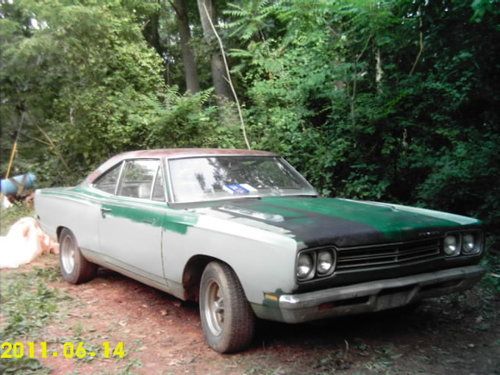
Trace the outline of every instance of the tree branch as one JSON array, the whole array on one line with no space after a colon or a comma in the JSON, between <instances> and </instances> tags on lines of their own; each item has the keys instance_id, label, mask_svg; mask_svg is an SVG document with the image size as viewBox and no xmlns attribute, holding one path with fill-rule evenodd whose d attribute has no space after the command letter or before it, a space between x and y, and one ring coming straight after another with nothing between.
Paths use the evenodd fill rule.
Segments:
<instances>
[{"instance_id":1,"label":"tree branch","mask_svg":"<svg viewBox=\"0 0 500 375\"><path fill-rule=\"evenodd\" d=\"M422 24L422 15L420 14L419 24L420 28L419 37L419 51L413 64L411 69L409 73L410 77L413 74L418 63L422 54L424 47L423 37ZM420 7L419 9L419 14L420 12Z\"/></svg>"},{"instance_id":2,"label":"tree branch","mask_svg":"<svg viewBox=\"0 0 500 375\"><path fill-rule=\"evenodd\" d=\"M176 13L176 14L179 18L180 15L180 12L179 11L171 0L168 0L168 2L172 7Z\"/></svg>"},{"instance_id":3,"label":"tree branch","mask_svg":"<svg viewBox=\"0 0 500 375\"><path fill-rule=\"evenodd\" d=\"M64 159L61 153L55 144L52 139L39 125L35 123L35 125L37 128L47 140L49 142L50 146L50 147L58 157L63 164L67 171L70 172L71 170L68 165L66 161Z\"/></svg>"},{"instance_id":4,"label":"tree branch","mask_svg":"<svg viewBox=\"0 0 500 375\"><path fill-rule=\"evenodd\" d=\"M246 129L243 117L240 104L233 84L231 78L227 61L223 44L221 39L213 23L205 3L202 3L203 7L213 32L218 42L221 52L226 73L227 78L226 79L229 85L235 101L237 108L244 140L248 149L251 149L246 133Z\"/></svg>"},{"instance_id":5,"label":"tree branch","mask_svg":"<svg viewBox=\"0 0 500 375\"><path fill-rule=\"evenodd\" d=\"M357 64L367 49L370 41L371 40L373 35L370 35L367 39L363 48L357 57L356 57L354 65L354 75L352 89L352 94L350 102L351 117L352 127L354 128L356 124L355 105L356 94L357 86Z\"/></svg>"}]
</instances>

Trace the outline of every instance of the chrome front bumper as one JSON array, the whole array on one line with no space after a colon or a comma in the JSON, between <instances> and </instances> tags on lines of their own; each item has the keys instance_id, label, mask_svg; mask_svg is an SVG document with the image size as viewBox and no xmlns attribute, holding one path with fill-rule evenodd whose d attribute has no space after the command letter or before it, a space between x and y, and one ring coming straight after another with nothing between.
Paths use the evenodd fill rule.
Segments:
<instances>
[{"instance_id":1,"label":"chrome front bumper","mask_svg":"<svg viewBox=\"0 0 500 375\"><path fill-rule=\"evenodd\" d=\"M281 320L288 323L297 323L336 316L378 311L403 306L424 298L433 297L467 289L473 286L485 272L481 266L474 265L443 270L391 279L380 280L332 288L300 294L284 295L279 296L279 308L281 315Z\"/></svg>"}]
</instances>

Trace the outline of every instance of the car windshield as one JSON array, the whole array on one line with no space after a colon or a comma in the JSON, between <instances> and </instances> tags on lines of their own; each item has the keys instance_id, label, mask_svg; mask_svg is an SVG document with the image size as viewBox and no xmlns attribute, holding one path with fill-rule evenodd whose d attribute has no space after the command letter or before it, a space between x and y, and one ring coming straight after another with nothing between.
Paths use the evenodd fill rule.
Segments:
<instances>
[{"instance_id":1,"label":"car windshield","mask_svg":"<svg viewBox=\"0 0 500 375\"><path fill-rule=\"evenodd\" d=\"M267 156L215 156L213 157L195 157L169 160L169 164L174 200L177 203L208 201L213 200L252 197L296 195L318 195L313 187L299 174L279 157Z\"/></svg>"}]
</instances>

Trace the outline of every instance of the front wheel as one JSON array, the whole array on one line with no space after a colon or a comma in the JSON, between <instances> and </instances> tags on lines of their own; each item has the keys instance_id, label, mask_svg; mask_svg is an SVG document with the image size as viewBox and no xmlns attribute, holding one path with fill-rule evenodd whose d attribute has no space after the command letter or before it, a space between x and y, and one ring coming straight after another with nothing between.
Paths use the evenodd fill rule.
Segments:
<instances>
[{"instance_id":1,"label":"front wheel","mask_svg":"<svg viewBox=\"0 0 500 375\"><path fill-rule=\"evenodd\" d=\"M75 237L69 229L63 228L59 237L60 249L60 262L61 274L65 280L73 284L79 284L90 280L95 277L97 270L97 266L85 259L81 253Z\"/></svg>"},{"instance_id":2,"label":"front wheel","mask_svg":"<svg viewBox=\"0 0 500 375\"><path fill-rule=\"evenodd\" d=\"M222 353L236 352L245 348L251 343L255 329L255 318L238 279L234 272L228 265L218 262L211 262L206 267L201 278L199 302L200 302L200 314L203 331L208 345L216 351Z\"/></svg>"}]
</instances>

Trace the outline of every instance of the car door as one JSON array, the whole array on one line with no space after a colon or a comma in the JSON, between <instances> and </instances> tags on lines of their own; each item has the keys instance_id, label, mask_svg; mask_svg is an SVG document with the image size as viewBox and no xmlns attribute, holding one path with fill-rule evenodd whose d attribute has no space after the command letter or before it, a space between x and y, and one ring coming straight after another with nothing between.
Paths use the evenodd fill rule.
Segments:
<instances>
[{"instance_id":1,"label":"car door","mask_svg":"<svg viewBox=\"0 0 500 375\"><path fill-rule=\"evenodd\" d=\"M111 266L119 271L132 276L137 276L144 282L155 285L164 285L162 258L162 228L164 212L166 208L163 173L159 159L134 159L125 161L121 171L120 177L114 194L103 199L101 206L101 215L99 222L100 252Z\"/></svg>"}]
</instances>

